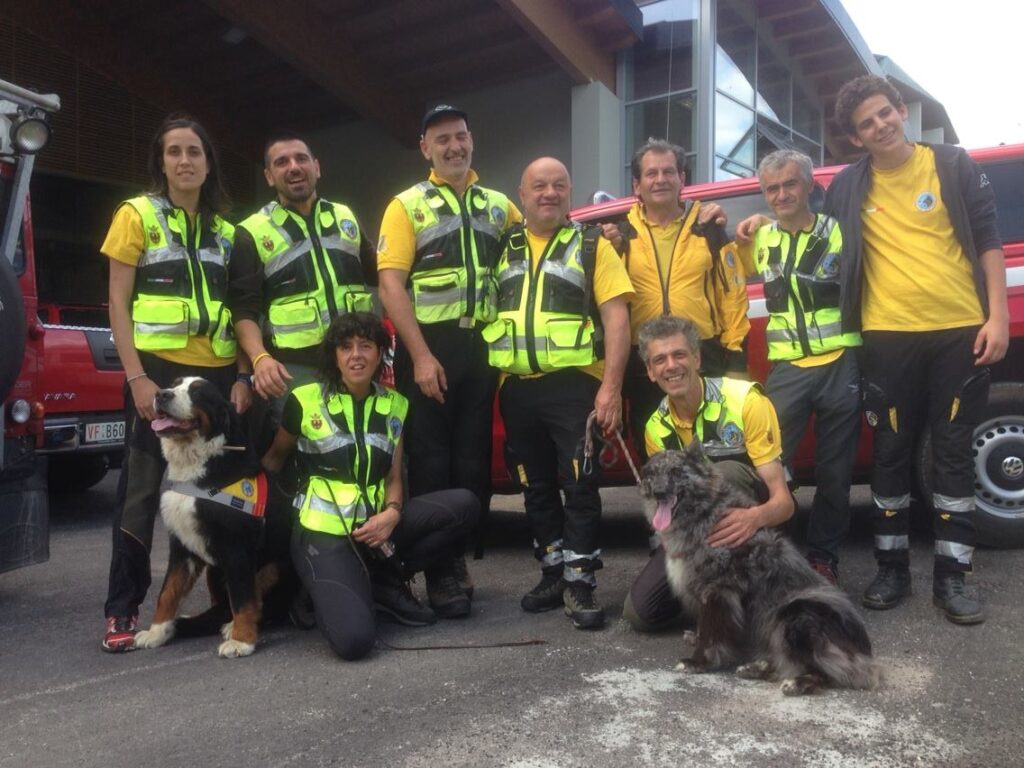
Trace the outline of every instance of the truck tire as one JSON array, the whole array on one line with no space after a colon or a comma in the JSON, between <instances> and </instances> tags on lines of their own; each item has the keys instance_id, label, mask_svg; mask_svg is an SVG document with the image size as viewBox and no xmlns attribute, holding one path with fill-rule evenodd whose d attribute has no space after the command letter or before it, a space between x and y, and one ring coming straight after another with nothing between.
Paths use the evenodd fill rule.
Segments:
<instances>
[{"instance_id":1,"label":"truck tire","mask_svg":"<svg viewBox=\"0 0 1024 768\"><path fill-rule=\"evenodd\" d=\"M110 466L108 457L104 454L82 454L78 455L54 455L50 457L48 483L51 493L77 493L88 489L99 483L106 475Z\"/></svg>"},{"instance_id":2,"label":"truck tire","mask_svg":"<svg viewBox=\"0 0 1024 768\"><path fill-rule=\"evenodd\" d=\"M986 409L974 436L976 510L974 518L980 544L1000 548L1024 547L1024 383L1001 382L992 384ZM932 490L932 463L930 434L926 434L921 442L916 469L917 482L923 493L923 501L930 505Z\"/></svg>"},{"instance_id":3,"label":"truck tire","mask_svg":"<svg viewBox=\"0 0 1024 768\"><path fill-rule=\"evenodd\" d=\"M0 402L4 399L10 391L22 367L26 337L26 322L23 298L13 267L6 257L0 254L0 337L3 341L0 345Z\"/></svg>"}]
</instances>

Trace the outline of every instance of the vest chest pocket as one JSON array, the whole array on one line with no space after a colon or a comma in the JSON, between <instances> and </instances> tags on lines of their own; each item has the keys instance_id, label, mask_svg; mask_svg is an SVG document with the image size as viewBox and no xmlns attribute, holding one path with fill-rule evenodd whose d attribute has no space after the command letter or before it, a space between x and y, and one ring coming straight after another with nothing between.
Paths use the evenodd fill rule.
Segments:
<instances>
[{"instance_id":1,"label":"vest chest pocket","mask_svg":"<svg viewBox=\"0 0 1024 768\"><path fill-rule=\"evenodd\" d=\"M345 292L343 302L347 312L373 312L373 299L371 294L365 291L350 290Z\"/></svg>"},{"instance_id":2,"label":"vest chest pocket","mask_svg":"<svg viewBox=\"0 0 1024 768\"><path fill-rule=\"evenodd\" d=\"M775 263L767 266L762 272L764 283L764 293L766 304L766 310L770 313L777 313L786 312L788 308L788 292L786 282L781 264Z\"/></svg>"},{"instance_id":3,"label":"vest chest pocket","mask_svg":"<svg viewBox=\"0 0 1024 768\"><path fill-rule=\"evenodd\" d=\"M501 369L509 369L513 367L516 349L515 336L515 321L511 319L500 319L486 325L481 333L483 339L488 345L488 361L491 366Z\"/></svg>"},{"instance_id":4,"label":"vest chest pocket","mask_svg":"<svg viewBox=\"0 0 1024 768\"><path fill-rule=\"evenodd\" d=\"M412 290L416 316L418 320L429 323L456 319L466 314L464 305L466 290L465 281L466 277L464 272L453 270L412 275Z\"/></svg>"},{"instance_id":5,"label":"vest chest pocket","mask_svg":"<svg viewBox=\"0 0 1024 768\"><path fill-rule=\"evenodd\" d=\"M233 329L231 312L226 306L222 304L217 314L216 322L210 326L210 333L211 347L215 355L219 357L232 358L236 356L237 348Z\"/></svg>"},{"instance_id":6,"label":"vest chest pocket","mask_svg":"<svg viewBox=\"0 0 1024 768\"><path fill-rule=\"evenodd\" d=\"M309 298L303 298L297 300L269 305L268 319L272 327L275 346L282 348L300 348L319 343L322 336L320 310L317 300Z\"/></svg>"},{"instance_id":7,"label":"vest chest pocket","mask_svg":"<svg viewBox=\"0 0 1024 768\"><path fill-rule=\"evenodd\" d=\"M169 300L137 299L133 304L132 314L134 346L140 350L181 349L186 347L189 336L189 308L186 302Z\"/></svg>"},{"instance_id":8,"label":"vest chest pocket","mask_svg":"<svg viewBox=\"0 0 1024 768\"><path fill-rule=\"evenodd\" d=\"M555 368L584 366L594 362L596 358L593 347L594 326L590 320L569 319L559 320L555 319L547 321L545 328L549 363Z\"/></svg>"}]
</instances>

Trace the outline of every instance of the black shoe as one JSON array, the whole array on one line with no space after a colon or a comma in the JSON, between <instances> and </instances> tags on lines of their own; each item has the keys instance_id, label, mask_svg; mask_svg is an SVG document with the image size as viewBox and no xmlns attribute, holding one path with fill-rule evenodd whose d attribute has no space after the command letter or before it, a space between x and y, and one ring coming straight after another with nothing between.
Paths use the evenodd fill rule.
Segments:
<instances>
[{"instance_id":1,"label":"black shoe","mask_svg":"<svg viewBox=\"0 0 1024 768\"><path fill-rule=\"evenodd\" d=\"M876 577L866 590L863 596L862 603L865 607L878 610L893 608L905 597L911 593L911 576L908 568L891 565L880 565Z\"/></svg>"},{"instance_id":2,"label":"black shoe","mask_svg":"<svg viewBox=\"0 0 1024 768\"><path fill-rule=\"evenodd\" d=\"M427 626L435 623L437 618L433 610L425 606L414 596L408 582L397 580L372 584L372 593L375 609L398 622L407 626Z\"/></svg>"},{"instance_id":3,"label":"black shoe","mask_svg":"<svg viewBox=\"0 0 1024 768\"><path fill-rule=\"evenodd\" d=\"M572 581L567 584L563 594L563 600L566 615L570 616L575 627L581 629L594 629L602 627L605 621L605 617L603 609L598 603L594 594L596 588L582 581Z\"/></svg>"},{"instance_id":4,"label":"black shoe","mask_svg":"<svg viewBox=\"0 0 1024 768\"><path fill-rule=\"evenodd\" d=\"M454 575L450 573L442 575L426 574L426 587L429 604L437 616L444 618L459 618L468 616L472 610L470 600Z\"/></svg>"},{"instance_id":5,"label":"black shoe","mask_svg":"<svg viewBox=\"0 0 1024 768\"><path fill-rule=\"evenodd\" d=\"M474 593L474 585L468 570L466 559L464 555L458 555L453 562L453 573L460 587L463 591L468 599L472 600Z\"/></svg>"},{"instance_id":6,"label":"black shoe","mask_svg":"<svg viewBox=\"0 0 1024 768\"><path fill-rule=\"evenodd\" d=\"M522 610L533 613L548 611L563 606L563 594L566 584L562 578L563 566L559 565L542 569L542 577L540 581L530 592L523 596L521 603Z\"/></svg>"},{"instance_id":7,"label":"black shoe","mask_svg":"<svg viewBox=\"0 0 1024 768\"><path fill-rule=\"evenodd\" d=\"M985 619L982 607L979 601L967 595L966 590L965 578L963 574L953 574L944 576L936 576L933 585L933 604L944 612L947 619L954 623L965 625L982 623Z\"/></svg>"}]
</instances>

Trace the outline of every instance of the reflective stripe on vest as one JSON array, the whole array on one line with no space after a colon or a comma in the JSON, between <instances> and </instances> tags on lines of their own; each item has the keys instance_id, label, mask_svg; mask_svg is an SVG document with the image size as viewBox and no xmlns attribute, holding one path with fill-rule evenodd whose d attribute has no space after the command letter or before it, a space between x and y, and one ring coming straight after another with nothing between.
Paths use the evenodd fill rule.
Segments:
<instances>
[{"instance_id":1,"label":"reflective stripe on vest","mask_svg":"<svg viewBox=\"0 0 1024 768\"><path fill-rule=\"evenodd\" d=\"M140 196L126 201L140 216L145 247L137 263L132 307L133 341L136 349L149 351L181 349L187 346L190 337L206 335L210 340L212 351L217 357L232 358L237 354L230 312L224 304L227 269L235 228L218 216L214 216L212 229L204 226L198 214L194 226L185 211L161 196Z\"/></svg>"},{"instance_id":2,"label":"reflective stripe on vest","mask_svg":"<svg viewBox=\"0 0 1024 768\"><path fill-rule=\"evenodd\" d=\"M839 288L842 246L841 230L832 218L817 213L813 229L799 233L794 237L774 224L761 227L755 235L754 250L756 267L763 277L766 307L770 315L766 331L769 359L774 361L798 359L810 355L818 355L847 347L860 346L862 342L859 333L843 333L839 304Z\"/></svg>"},{"instance_id":3,"label":"reflective stripe on vest","mask_svg":"<svg viewBox=\"0 0 1024 768\"><path fill-rule=\"evenodd\" d=\"M751 389L761 390L760 385L755 382L729 378L706 378L704 382L704 397L693 426L693 435L701 442L704 452L711 461L734 460L753 465L747 453L742 410L745 400ZM672 420L669 399L666 395L647 422L646 430L653 438L659 450L682 450L684 446Z\"/></svg>"},{"instance_id":4,"label":"reflective stripe on vest","mask_svg":"<svg viewBox=\"0 0 1024 768\"><path fill-rule=\"evenodd\" d=\"M301 477L306 478L305 488L293 500L302 525L308 529L338 535L347 535L355 527L380 510L385 502L385 484L408 409L408 401L398 393L375 384L372 393L359 404L347 393L327 394L321 383L313 383L296 388L292 394L302 407L301 428L296 445Z\"/></svg>"},{"instance_id":5,"label":"reflective stripe on vest","mask_svg":"<svg viewBox=\"0 0 1024 768\"><path fill-rule=\"evenodd\" d=\"M495 318L495 289L492 271L499 256L501 236L507 222L508 198L499 192L474 185L468 186L461 200L448 184L436 185L428 181L420 183L398 195L414 230L416 250L409 276L411 296L417 321L427 324L462 319L487 323Z\"/></svg>"},{"instance_id":6,"label":"reflective stripe on vest","mask_svg":"<svg viewBox=\"0 0 1024 768\"><path fill-rule=\"evenodd\" d=\"M563 227L552 236L534 268L525 228L520 223L509 230L506 247L497 266L498 291L498 318L484 329L483 336L487 344L490 365L512 374L529 374L588 365L599 358L601 330L592 307L584 307L586 281L594 278L585 274L582 258L583 235L581 230L573 226Z\"/></svg>"},{"instance_id":7,"label":"reflective stripe on vest","mask_svg":"<svg viewBox=\"0 0 1024 768\"><path fill-rule=\"evenodd\" d=\"M306 348L321 342L328 327L334 318L349 311L372 311L372 298L363 281L360 254L361 235L353 213L347 206L318 198L311 214L315 226L311 233L306 218L276 202L272 202L240 224L252 236L263 265L265 281L264 292L269 298L267 318L276 348Z\"/></svg>"}]
</instances>

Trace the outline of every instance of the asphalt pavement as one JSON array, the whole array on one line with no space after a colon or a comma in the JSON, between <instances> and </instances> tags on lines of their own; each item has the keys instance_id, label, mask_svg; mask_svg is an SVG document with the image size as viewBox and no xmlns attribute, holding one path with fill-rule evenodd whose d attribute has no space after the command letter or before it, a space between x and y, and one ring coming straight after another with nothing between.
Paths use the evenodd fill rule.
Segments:
<instances>
[{"instance_id":1,"label":"asphalt pavement","mask_svg":"<svg viewBox=\"0 0 1024 768\"><path fill-rule=\"evenodd\" d=\"M498 643L538 639L545 644L510 648L403 651L380 646L363 662L343 662L334 657L316 632L284 627L267 631L252 658L218 659L215 637L175 642L162 648L112 656L100 650L110 539L109 525L116 472L82 495L52 497L51 561L0 576L0 767L245 766L507 766L517 768L620 766L1014 766L1024 764L1021 727L1024 722L1024 552L980 550L970 582L987 604L988 622L976 627L954 627L931 606L931 545L928 535L913 536L912 568L915 592L907 604L889 612L864 612L876 654L886 668L886 685L876 692L828 691L806 698L785 698L775 684L742 680L729 674L685 675L671 669L683 650L681 631L646 636L634 633L620 618L628 583L646 560L646 535L634 489L606 489L599 596L609 615L605 630L576 631L560 611L533 616L520 612L519 598L538 578L519 497L496 497L485 560L469 563L477 587L472 617L417 630L382 624L379 638L394 646ZM874 574L870 535L857 523L842 553L841 578L850 595L858 596ZM154 585L142 613L146 627L166 563L166 537L159 523L153 560ZM870 500L865 488L854 490L858 516L863 516ZM206 596L198 588L188 607L199 610Z\"/></svg>"}]
</instances>

